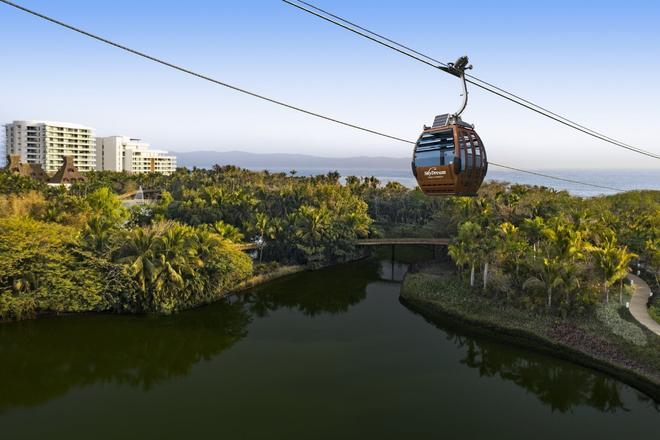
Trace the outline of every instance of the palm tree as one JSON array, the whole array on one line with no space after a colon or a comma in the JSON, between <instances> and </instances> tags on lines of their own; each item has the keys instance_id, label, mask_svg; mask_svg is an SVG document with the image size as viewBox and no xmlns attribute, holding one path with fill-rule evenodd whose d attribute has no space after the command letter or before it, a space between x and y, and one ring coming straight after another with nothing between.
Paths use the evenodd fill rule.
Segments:
<instances>
[{"instance_id":1,"label":"palm tree","mask_svg":"<svg viewBox=\"0 0 660 440\"><path fill-rule=\"evenodd\" d=\"M216 222L211 225L211 229L214 233L227 240L236 243L242 241L244 237L238 228L221 220Z\"/></svg>"},{"instance_id":2,"label":"palm tree","mask_svg":"<svg viewBox=\"0 0 660 440\"><path fill-rule=\"evenodd\" d=\"M258 236L257 241L259 248L259 261L262 261L263 250L266 245L268 239L273 238L273 229L270 225L268 217L265 213L259 212L255 216L254 229Z\"/></svg>"},{"instance_id":3,"label":"palm tree","mask_svg":"<svg viewBox=\"0 0 660 440\"><path fill-rule=\"evenodd\" d=\"M558 256L546 257L542 259L534 259L532 263L536 275L529 277L523 284L523 289L527 289L539 284L545 288L547 299L547 307L549 310L552 306L553 292L557 289L565 284L565 280L563 276L566 266L570 263Z\"/></svg>"},{"instance_id":4,"label":"palm tree","mask_svg":"<svg viewBox=\"0 0 660 440\"><path fill-rule=\"evenodd\" d=\"M111 238L114 224L101 215L93 215L87 222L83 235L83 239L91 249L99 253L103 252L107 247Z\"/></svg>"},{"instance_id":5,"label":"palm tree","mask_svg":"<svg viewBox=\"0 0 660 440\"><path fill-rule=\"evenodd\" d=\"M637 255L628 251L627 246L618 246L616 235L612 234L609 238L606 238L600 246L590 246L590 249L603 275L603 287L606 298L606 302L609 303L609 288L618 281L622 281L629 271L629 264ZM622 301L622 288L620 294L620 304Z\"/></svg>"},{"instance_id":6,"label":"palm tree","mask_svg":"<svg viewBox=\"0 0 660 440\"><path fill-rule=\"evenodd\" d=\"M203 261L198 257L189 228L177 225L173 225L167 229L163 235L159 238L158 249L158 257L157 274L154 281L155 293L162 297L163 294L167 295L168 306L173 300L172 296L176 290L182 288L187 280L194 280L196 273L196 269L203 266Z\"/></svg>"},{"instance_id":7,"label":"palm tree","mask_svg":"<svg viewBox=\"0 0 660 440\"><path fill-rule=\"evenodd\" d=\"M471 266L470 275L470 286L474 288L475 270L475 266L481 262L482 258L482 250L480 245L482 229L478 224L468 221L467 221L460 225L457 237L453 243L452 243L455 255L459 257L465 257Z\"/></svg>"},{"instance_id":8,"label":"palm tree","mask_svg":"<svg viewBox=\"0 0 660 440\"><path fill-rule=\"evenodd\" d=\"M137 283L144 295L150 294L153 283L156 273L156 254L158 233L153 227L140 227L132 230L128 233L121 251L121 255L118 261L127 265L127 272Z\"/></svg>"},{"instance_id":9,"label":"palm tree","mask_svg":"<svg viewBox=\"0 0 660 440\"><path fill-rule=\"evenodd\" d=\"M545 228L545 223L543 218L537 216L532 219L525 219L520 227L520 228L525 234L528 238L533 244L534 258L535 258L538 248L539 243L543 235L543 231Z\"/></svg>"},{"instance_id":10,"label":"palm tree","mask_svg":"<svg viewBox=\"0 0 660 440\"><path fill-rule=\"evenodd\" d=\"M302 205L298 210L296 229L296 234L301 242L299 246L312 257L319 258L323 248L322 241L328 229L330 221L329 213L326 207L317 208L305 205Z\"/></svg>"},{"instance_id":11,"label":"palm tree","mask_svg":"<svg viewBox=\"0 0 660 440\"><path fill-rule=\"evenodd\" d=\"M519 228L508 222L503 222L499 227L502 238L500 242L500 251L505 260L505 264L511 263L513 264L516 277L519 275L519 269L524 257L529 249L529 245L522 237Z\"/></svg>"},{"instance_id":12,"label":"palm tree","mask_svg":"<svg viewBox=\"0 0 660 440\"><path fill-rule=\"evenodd\" d=\"M460 272L462 272L464 268L470 261L470 256L468 252L466 243L462 242L457 242L449 244L448 249L448 254L453 260Z\"/></svg>"}]
</instances>

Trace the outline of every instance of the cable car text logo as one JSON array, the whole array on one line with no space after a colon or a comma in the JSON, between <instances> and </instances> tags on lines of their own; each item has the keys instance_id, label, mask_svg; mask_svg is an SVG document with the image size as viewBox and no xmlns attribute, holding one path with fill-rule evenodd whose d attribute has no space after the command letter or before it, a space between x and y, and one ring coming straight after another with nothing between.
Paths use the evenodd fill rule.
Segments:
<instances>
[{"instance_id":1,"label":"cable car text logo","mask_svg":"<svg viewBox=\"0 0 660 440\"><path fill-rule=\"evenodd\" d=\"M434 167L424 171L424 175L429 178L435 178L440 177L446 175L446 171L444 170L438 170Z\"/></svg>"}]
</instances>

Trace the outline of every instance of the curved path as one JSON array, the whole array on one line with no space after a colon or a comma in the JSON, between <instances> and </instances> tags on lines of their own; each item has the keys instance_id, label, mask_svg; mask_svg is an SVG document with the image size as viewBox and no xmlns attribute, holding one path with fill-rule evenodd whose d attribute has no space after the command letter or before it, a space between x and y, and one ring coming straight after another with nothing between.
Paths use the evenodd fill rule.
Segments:
<instances>
[{"instance_id":1,"label":"curved path","mask_svg":"<svg viewBox=\"0 0 660 440\"><path fill-rule=\"evenodd\" d=\"M647 283L637 276L629 273L628 278L634 283L635 289L631 299L629 309L634 318L644 326L656 334L660 336L660 325L648 314L647 304L651 291Z\"/></svg>"}]
</instances>

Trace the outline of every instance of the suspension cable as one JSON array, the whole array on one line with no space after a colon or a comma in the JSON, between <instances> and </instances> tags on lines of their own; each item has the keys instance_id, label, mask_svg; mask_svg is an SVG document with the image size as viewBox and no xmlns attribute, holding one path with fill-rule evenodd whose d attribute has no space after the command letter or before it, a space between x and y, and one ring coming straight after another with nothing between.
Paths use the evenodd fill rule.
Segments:
<instances>
[{"instance_id":1,"label":"suspension cable","mask_svg":"<svg viewBox=\"0 0 660 440\"><path fill-rule=\"evenodd\" d=\"M281 0L284 2L308 13L368 39L418 61L435 68L446 67L447 64L386 37L356 24L339 16L329 12L302 0ZM521 97L496 86L473 75L466 74L467 82L557 122L603 141L628 150L660 160L660 155L642 149L617 140L575 122Z\"/></svg>"},{"instance_id":2,"label":"suspension cable","mask_svg":"<svg viewBox=\"0 0 660 440\"><path fill-rule=\"evenodd\" d=\"M359 125L343 121L271 98L265 96L215 79L163 60L112 41L58 20L19 5L7 0L0 0L1 2L30 14L94 39L138 56L193 76L253 97L273 103L289 109L297 111L345 126L394 140L409 144L416 145L415 141L406 139L363 127ZM491 165L520 172L544 177L559 181L574 183L597 188L623 192L624 190L616 188L604 186L538 173L491 162L488 163Z\"/></svg>"},{"instance_id":3,"label":"suspension cable","mask_svg":"<svg viewBox=\"0 0 660 440\"><path fill-rule=\"evenodd\" d=\"M526 170L505 165L496 163L489 160L487 164L502 168L515 171L529 174L551 179L565 182L589 186L602 189L606 189L615 191L620 192L624 192L624 190L612 187L594 184L588 183L583 182L571 179L554 176L538 172Z\"/></svg>"}]
</instances>

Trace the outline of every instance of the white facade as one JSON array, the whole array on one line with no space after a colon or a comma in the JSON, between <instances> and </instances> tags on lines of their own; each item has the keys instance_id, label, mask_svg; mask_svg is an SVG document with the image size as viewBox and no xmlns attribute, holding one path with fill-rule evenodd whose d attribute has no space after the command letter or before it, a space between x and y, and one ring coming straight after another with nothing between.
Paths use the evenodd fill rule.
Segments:
<instances>
[{"instance_id":1,"label":"white facade","mask_svg":"<svg viewBox=\"0 0 660 440\"><path fill-rule=\"evenodd\" d=\"M22 163L40 163L46 172L56 172L63 163L62 156L73 156L76 167L82 172L96 170L96 155L94 129L80 125L60 122L42 121L16 121L5 125L6 155L20 155Z\"/></svg>"},{"instance_id":2,"label":"white facade","mask_svg":"<svg viewBox=\"0 0 660 440\"><path fill-rule=\"evenodd\" d=\"M100 137L96 139L96 166L99 171L103 170L120 172L125 171L131 173L136 173L155 172L167 175L172 174L176 169L176 157L168 154L164 151L150 149L150 145L138 139L122 136L111 136L109 137Z\"/></svg>"}]
</instances>

